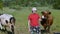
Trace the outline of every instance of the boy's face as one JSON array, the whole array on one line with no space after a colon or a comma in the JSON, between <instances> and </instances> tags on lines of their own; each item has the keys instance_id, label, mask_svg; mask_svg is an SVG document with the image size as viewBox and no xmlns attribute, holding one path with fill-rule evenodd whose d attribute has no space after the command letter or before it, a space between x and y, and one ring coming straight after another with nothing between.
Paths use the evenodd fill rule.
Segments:
<instances>
[{"instance_id":1,"label":"boy's face","mask_svg":"<svg viewBox=\"0 0 60 34\"><path fill-rule=\"evenodd\" d=\"M32 11L32 13L36 13L38 11Z\"/></svg>"}]
</instances>

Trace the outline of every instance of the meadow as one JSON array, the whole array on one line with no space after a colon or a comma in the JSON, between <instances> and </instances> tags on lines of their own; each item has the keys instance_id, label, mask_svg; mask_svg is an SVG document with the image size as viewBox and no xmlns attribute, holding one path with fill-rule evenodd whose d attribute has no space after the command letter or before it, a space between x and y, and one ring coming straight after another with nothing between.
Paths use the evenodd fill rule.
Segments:
<instances>
[{"instance_id":1,"label":"meadow","mask_svg":"<svg viewBox=\"0 0 60 34\"><path fill-rule=\"evenodd\" d=\"M12 9L7 8L9 7L4 7L3 10L0 10L0 13L5 13L13 15L16 19L15 30L15 34L29 34L28 27L28 17L31 12L31 8L33 7L20 7L22 8L18 10ZM52 9L49 7L37 7L37 11L40 16L41 16L41 11L48 10L50 10L52 14L52 15L54 18L53 25L52 25L50 30L52 31L50 32L60 32L60 10ZM0 34L5 34L5 33L0 31ZM41 29L43 29L42 25L41 24Z\"/></svg>"}]
</instances>

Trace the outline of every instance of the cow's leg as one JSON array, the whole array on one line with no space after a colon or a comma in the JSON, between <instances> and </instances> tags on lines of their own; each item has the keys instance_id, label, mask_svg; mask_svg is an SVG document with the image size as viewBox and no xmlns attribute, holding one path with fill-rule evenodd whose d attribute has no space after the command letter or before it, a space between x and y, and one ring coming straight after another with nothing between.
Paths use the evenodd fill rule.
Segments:
<instances>
[{"instance_id":1,"label":"cow's leg","mask_svg":"<svg viewBox=\"0 0 60 34\"><path fill-rule=\"evenodd\" d=\"M3 30L7 31L6 26L4 26L5 29Z\"/></svg>"},{"instance_id":2,"label":"cow's leg","mask_svg":"<svg viewBox=\"0 0 60 34\"><path fill-rule=\"evenodd\" d=\"M47 33L51 32L50 31L50 26L51 25L47 24Z\"/></svg>"},{"instance_id":3,"label":"cow's leg","mask_svg":"<svg viewBox=\"0 0 60 34\"><path fill-rule=\"evenodd\" d=\"M43 25L45 32L47 29L47 28L46 24Z\"/></svg>"},{"instance_id":4,"label":"cow's leg","mask_svg":"<svg viewBox=\"0 0 60 34\"><path fill-rule=\"evenodd\" d=\"M12 33L13 34L14 34L14 27L15 23L12 19L11 22L11 28L10 26Z\"/></svg>"},{"instance_id":5,"label":"cow's leg","mask_svg":"<svg viewBox=\"0 0 60 34\"><path fill-rule=\"evenodd\" d=\"M46 33L47 34L47 26L46 25L42 26L44 27L44 31L41 33L44 34Z\"/></svg>"},{"instance_id":6,"label":"cow's leg","mask_svg":"<svg viewBox=\"0 0 60 34\"><path fill-rule=\"evenodd\" d=\"M47 32L50 33L50 25L48 25Z\"/></svg>"},{"instance_id":7,"label":"cow's leg","mask_svg":"<svg viewBox=\"0 0 60 34\"><path fill-rule=\"evenodd\" d=\"M46 26L44 26L45 31L46 30Z\"/></svg>"},{"instance_id":8,"label":"cow's leg","mask_svg":"<svg viewBox=\"0 0 60 34\"><path fill-rule=\"evenodd\" d=\"M7 33L10 34L14 34L14 26L11 24L10 23L8 28L7 26Z\"/></svg>"},{"instance_id":9,"label":"cow's leg","mask_svg":"<svg viewBox=\"0 0 60 34\"><path fill-rule=\"evenodd\" d=\"M3 28L1 24L0 23L0 28L2 31Z\"/></svg>"},{"instance_id":10,"label":"cow's leg","mask_svg":"<svg viewBox=\"0 0 60 34\"><path fill-rule=\"evenodd\" d=\"M14 34L14 27L15 26L11 25L12 34Z\"/></svg>"}]
</instances>

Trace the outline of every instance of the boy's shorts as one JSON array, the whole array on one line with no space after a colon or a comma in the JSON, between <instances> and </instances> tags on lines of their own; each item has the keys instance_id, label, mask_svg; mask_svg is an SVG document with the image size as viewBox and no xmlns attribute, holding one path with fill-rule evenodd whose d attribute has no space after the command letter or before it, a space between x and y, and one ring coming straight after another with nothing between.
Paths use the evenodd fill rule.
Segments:
<instances>
[{"instance_id":1,"label":"boy's shorts","mask_svg":"<svg viewBox=\"0 0 60 34\"><path fill-rule=\"evenodd\" d=\"M31 26L30 28L31 32L40 32L40 27L38 26L35 27Z\"/></svg>"}]
</instances>

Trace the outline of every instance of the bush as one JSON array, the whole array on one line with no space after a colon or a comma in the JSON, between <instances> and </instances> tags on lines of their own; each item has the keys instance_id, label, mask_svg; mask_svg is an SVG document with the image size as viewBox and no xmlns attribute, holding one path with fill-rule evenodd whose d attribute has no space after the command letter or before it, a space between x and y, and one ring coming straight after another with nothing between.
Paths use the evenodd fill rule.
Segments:
<instances>
[{"instance_id":1,"label":"bush","mask_svg":"<svg viewBox=\"0 0 60 34\"><path fill-rule=\"evenodd\" d=\"M3 9L3 2L0 0L0 9Z\"/></svg>"},{"instance_id":2,"label":"bush","mask_svg":"<svg viewBox=\"0 0 60 34\"><path fill-rule=\"evenodd\" d=\"M60 4L54 4L53 7L55 9L60 9Z\"/></svg>"},{"instance_id":3,"label":"bush","mask_svg":"<svg viewBox=\"0 0 60 34\"><path fill-rule=\"evenodd\" d=\"M60 0L56 0L55 4L53 4L53 8L56 9L60 9Z\"/></svg>"}]
</instances>

